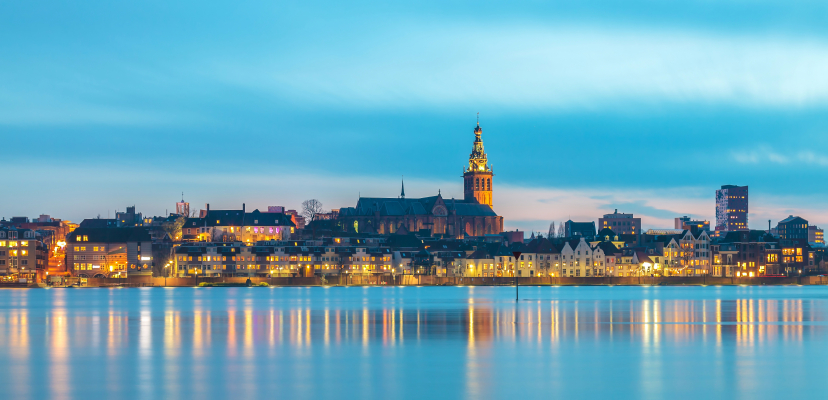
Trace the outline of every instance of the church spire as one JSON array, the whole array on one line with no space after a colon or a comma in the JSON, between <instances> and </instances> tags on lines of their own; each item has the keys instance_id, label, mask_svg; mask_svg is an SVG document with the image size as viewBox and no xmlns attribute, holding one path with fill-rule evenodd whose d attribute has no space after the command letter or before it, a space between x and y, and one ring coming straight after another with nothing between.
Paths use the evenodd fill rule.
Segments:
<instances>
[{"instance_id":1,"label":"church spire","mask_svg":"<svg viewBox=\"0 0 828 400\"><path fill-rule=\"evenodd\" d=\"M405 198L404 185L404 175L401 182L401 193L400 197L403 199Z\"/></svg>"}]
</instances>

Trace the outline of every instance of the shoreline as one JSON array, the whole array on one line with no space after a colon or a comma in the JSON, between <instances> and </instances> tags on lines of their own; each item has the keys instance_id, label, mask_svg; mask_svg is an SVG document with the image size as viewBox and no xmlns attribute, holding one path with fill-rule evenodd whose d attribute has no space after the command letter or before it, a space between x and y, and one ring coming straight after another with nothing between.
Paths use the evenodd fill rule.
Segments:
<instances>
[{"instance_id":1,"label":"shoreline","mask_svg":"<svg viewBox=\"0 0 828 400\"><path fill-rule=\"evenodd\" d=\"M386 287L429 286L500 286L515 287L515 278L507 277L447 277L402 275L404 276L336 276L324 278L318 277L278 277L274 278L258 277L238 277L210 278L196 277L174 278L140 276L128 278L67 278L64 285L48 286L43 283L35 284L12 283L8 284L0 284L0 288L93 287L245 287L249 286L298 287L320 286L325 287L369 286ZM828 276L776 277L725 277L695 276L693 277L533 277L519 278L519 286L783 286L828 285Z\"/></svg>"}]
</instances>

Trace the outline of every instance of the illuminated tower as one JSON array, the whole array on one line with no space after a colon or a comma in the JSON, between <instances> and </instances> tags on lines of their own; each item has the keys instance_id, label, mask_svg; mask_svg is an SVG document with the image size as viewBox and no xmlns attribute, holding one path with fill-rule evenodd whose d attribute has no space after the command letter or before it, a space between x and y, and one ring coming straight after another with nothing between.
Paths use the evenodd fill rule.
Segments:
<instances>
[{"instance_id":1,"label":"illuminated tower","mask_svg":"<svg viewBox=\"0 0 828 400\"><path fill-rule=\"evenodd\" d=\"M182 198L181 202L177 202L176 205L176 214L188 217L190 216L189 203L184 201L183 196L183 191L182 193Z\"/></svg>"},{"instance_id":2,"label":"illuminated tower","mask_svg":"<svg viewBox=\"0 0 828 400\"><path fill-rule=\"evenodd\" d=\"M488 164L486 155L481 137L482 131L478 122L474 131L475 137L472 151L470 155L468 167L464 167L464 199L467 201L474 199L481 204L492 206L492 183L493 173L492 169Z\"/></svg>"}]
</instances>

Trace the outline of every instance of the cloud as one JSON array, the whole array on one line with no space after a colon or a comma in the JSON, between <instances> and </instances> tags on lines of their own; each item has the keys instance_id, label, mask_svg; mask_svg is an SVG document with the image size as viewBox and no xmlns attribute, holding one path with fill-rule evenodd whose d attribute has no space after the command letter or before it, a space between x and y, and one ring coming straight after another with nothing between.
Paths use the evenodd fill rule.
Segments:
<instances>
[{"instance_id":1,"label":"cloud","mask_svg":"<svg viewBox=\"0 0 828 400\"><path fill-rule=\"evenodd\" d=\"M791 151L791 155L785 155L776 150L772 150L770 146L762 145L753 150L736 150L731 152L731 155L736 162L743 164L754 164L769 163L779 165L793 165L798 167L803 165L816 166L828 166L828 157L816 154L811 151Z\"/></svg>"},{"instance_id":2,"label":"cloud","mask_svg":"<svg viewBox=\"0 0 828 400\"><path fill-rule=\"evenodd\" d=\"M400 189L400 178L342 174L316 174L286 171L278 174L258 172L236 173L194 172L178 172L154 165L139 169L124 165L88 167L42 163L10 176L6 183L14 187L37 177L52 176L58 168L61 176L69 176L73 179L52 179L48 185L39 185L27 190L27 202L9 196L0 198L0 208L6 217L23 215L34 216L44 213L60 218L78 221L84 218L111 215L129 205L134 205L145 215L161 215L172 209L182 190L194 211L209 203L213 209L240 208L244 202L248 209L265 209L270 205L279 205L296 209L305 199L318 198L327 209L355 206L359 196L374 197L397 197ZM628 188L598 188L530 187L503 182L498 184L494 196L494 210L505 219L504 228L546 232L550 222L560 223L569 219L577 221L593 221L617 208L619 212L632 213L641 218L643 228L671 228L675 217L686 215L714 222L715 206L713 195L698 197L698 187L669 187L653 190L632 190ZM775 223L790 214L803 216L813 224L828 224L828 212L816 206L821 199L817 196L791 196L783 197L752 191L749 217L751 229L764 229L769 218ZM462 182L458 180L437 180L406 177L405 183L407 197L434 196L439 189L445 199L462 198ZM107 181L107 189L90 198L85 188ZM53 193L60 193L65 198L83 201L57 201ZM148 186L134 182L152 182Z\"/></svg>"},{"instance_id":3,"label":"cloud","mask_svg":"<svg viewBox=\"0 0 828 400\"><path fill-rule=\"evenodd\" d=\"M828 43L816 38L755 36L687 30L601 25L509 25L487 24L485 30L475 26L451 24L402 24L392 28L382 27L382 31L368 30L363 34L386 39L344 38L330 37L319 46L296 49L290 54L261 59L244 58L215 64L210 75L229 83L289 96L311 103L324 103L340 107L373 108L488 104L503 107L554 109L598 109L630 101L656 104L660 102L731 104L750 107L804 107L828 104ZM359 51L344 40L361 42Z\"/></svg>"}]
</instances>

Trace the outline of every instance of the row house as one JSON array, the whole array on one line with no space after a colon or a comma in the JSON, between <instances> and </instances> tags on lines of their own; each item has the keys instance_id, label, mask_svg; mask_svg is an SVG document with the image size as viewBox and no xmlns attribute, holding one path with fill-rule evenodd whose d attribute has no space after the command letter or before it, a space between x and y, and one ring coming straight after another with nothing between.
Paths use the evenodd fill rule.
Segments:
<instances>
[{"instance_id":1,"label":"row house","mask_svg":"<svg viewBox=\"0 0 828 400\"><path fill-rule=\"evenodd\" d=\"M485 248L483 246L468 256L463 260L457 260L460 267L456 272L454 276L473 277L491 277L496 276L495 257Z\"/></svg>"},{"instance_id":2,"label":"row house","mask_svg":"<svg viewBox=\"0 0 828 400\"><path fill-rule=\"evenodd\" d=\"M604 251L599 247L592 248L583 237L575 240L567 241L561 250L561 269L560 276L571 277L578 277L601 276L605 275L606 265L606 261Z\"/></svg>"},{"instance_id":3,"label":"row house","mask_svg":"<svg viewBox=\"0 0 828 400\"><path fill-rule=\"evenodd\" d=\"M705 230L684 230L680 233L661 235L644 235L643 247L647 249L647 257L651 258L652 269L651 274L657 276L700 276L710 273L712 261L711 238Z\"/></svg>"},{"instance_id":4,"label":"row house","mask_svg":"<svg viewBox=\"0 0 828 400\"><path fill-rule=\"evenodd\" d=\"M270 241L251 245L242 242L186 245L175 247L174 270L176 276L225 276L229 277L260 276L285 277L351 274L358 275L393 274L392 252L387 248L348 247L336 246L312 246L296 245L290 246L295 242L281 243Z\"/></svg>"},{"instance_id":5,"label":"row house","mask_svg":"<svg viewBox=\"0 0 828 400\"><path fill-rule=\"evenodd\" d=\"M522 253L517 261L517 274L521 277L546 276L559 276L561 257L560 246L547 239L542 238L533 239L528 243L522 245L516 244L514 247Z\"/></svg>"}]
</instances>

